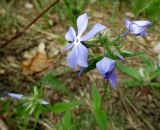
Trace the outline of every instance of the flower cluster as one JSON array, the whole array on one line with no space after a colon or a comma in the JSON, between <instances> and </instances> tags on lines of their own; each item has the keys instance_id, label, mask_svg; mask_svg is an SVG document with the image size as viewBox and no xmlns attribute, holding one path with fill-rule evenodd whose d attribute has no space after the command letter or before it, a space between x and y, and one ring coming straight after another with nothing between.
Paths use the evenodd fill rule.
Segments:
<instances>
[{"instance_id":1,"label":"flower cluster","mask_svg":"<svg viewBox=\"0 0 160 130\"><path fill-rule=\"evenodd\" d=\"M65 37L68 42L64 50L68 50L69 49L71 50L68 56L67 57L67 63L70 68L75 69L79 66L81 68L80 73L88 67L88 49L86 45L86 43L96 35L102 31L106 29L107 28L103 25L99 23L95 24L91 30L87 33L84 35L82 35L86 29L88 24L88 17L86 13L81 15L77 18L77 34L73 27L69 27L69 29L67 33L66 32ZM115 68L116 62L112 58L112 57L107 56L104 52L104 54L103 58L96 63L96 67L99 72L103 77L105 80L109 81L113 88L115 88L117 81L117 76L115 72ZM120 36L120 38L122 38L128 34L130 33L135 35L138 36L144 36L146 35L146 31L145 30L152 24L148 21L134 21L132 22L126 18L125 23L127 30L125 33ZM117 51L116 55L117 57L117 54L122 57L119 59L123 59L123 58Z\"/></svg>"}]
</instances>

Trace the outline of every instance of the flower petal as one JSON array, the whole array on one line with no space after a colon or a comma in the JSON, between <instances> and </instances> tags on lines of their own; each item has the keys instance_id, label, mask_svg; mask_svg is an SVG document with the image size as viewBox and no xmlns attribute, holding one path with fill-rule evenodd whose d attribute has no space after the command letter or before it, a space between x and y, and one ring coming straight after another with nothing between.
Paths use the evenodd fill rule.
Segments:
<instances>
[{"instance_id":1,"label":"flower petal","mask_svg":"<svg viewBox=\"0 0 160 130\"><path fill-rule=\"evenodd\" d=\"M79 42L77 47L78 49L78 61L77 62L80 67L88 67L88 50L85 46L80 43Z\"/></svg>"},{"instance_id":2,"label":"flower petal","mask_svg":"<svg viewBox=\"0 0 160 130\"><path fill-rule=\"evenodd\" d=\"M109 79L109 81L114 89L116 86L117 80L117 76L115 72L114 71L110 74Z\"/></svg>"},{"instance_id":3,"label":"flower petal","mask_svg":"<svg viewBox=\"0 0 160 130\"><path fill-rule=\"evenodd\" d=\"M104 77L105 77L105 74L109 72L112 72L113 68L114 70L115 65L115 61L109 58L105 57L103 59L98 62L97 61L96 67L101 75Z\"/></svg>"},{"instance_id":4,"label":"flower petal","mask_svg":"<svg viewBox=\"0 0 160 130\"><path fill-rule=\"evenodd\" d=\"M78 51L76 46L74 46L71 51L67 57L67 61L68 67L69 65L72 69L76 69L77 65Z\"/></svg>"},{"instance_id":5,"label":"flower petal","mask_svg":"<svg viewBox=\"0 0 160 130\"><path fill-rule=\"evenodd\" d=\"M100 61L96 63L96 67L100 74L104 77L105 76L105 72L102 70L101 65L101 61Z\"/></svg>"},{"instance_id":6,"label":"flower petal","mask_svg":"<svg viewBox=\"0 0 160 130\"><path fill-rule=\"evenodd\" d=\"M146 27L142 27L135 24L131 24L129 29L130 31L130 33L137 35L138 35L145 31Z\"/></svg>"},{"instance_id":7,"label":"flower petal","mask_svg":"<svg viewBox=\"0 0 160 130\"><path fill-rule=\"evenodd\" d=\"M74 44L72 43L67 43L67 44L63 50L63 51L67 51L65 50L72 48Z\"/></svg>"},{"instance_id":8,"label":"flower petal","mask_svg":"<svg viewBox=\"0 0 160 130\"><path fill-rule=\"evenodd\" d=\"M144 26L142 27L146 26L150 26L151 24L151 22L147 21L134 21L133 23L137 24L139 26Z\"/></svg>"},{"instance_id":9,"label":"flower petal","mask_svg":"<svg viewBox=\"0 0 160 130\"><path fill-rule=\"evenodd\" d=\"M130 25L132 22L128 19L126 17L125 22L125 24L127 28L128 30L130 26Z\"/></svg>"},{"instance_id":10,"label":"flower petal","mask_svg":"<svg viewBox=\"0 0 160 130\"><path fill-rule=\"evenodd\" d=\"M80 38L81 41L85 41L91 39L93 37L99 32L105 29L106 27L105 26L98 23L94 25L94 26L87 34Z\"/></svg>"},{"instance_id":11,"label":"flower petal","mask_svg":"<svg viewBox=\"0 0 160 130\"><path fill-rule=\"evenodd\" d=\"M88 23L88 15L86 13L78 17L77 22L78 36L80 37L87 27Z\"/></svg>"},{"instance_id":12,"label":"flower petal","mask_svg":"<svg viewBox=\"0 0 160 130\"><path fill-rule=\"evenodd\" d=\"M76 37L76 33L73 27L70 27L68 31L65 35L65 38L69 41L74 41Z\"/></svg>"},{"instance_id":13,"label":"flower petal","mask_svg":"<svg viewBox=\"0 0 160 130\"><path fill-rule=\"evenodd\" d=\"M39 103L44 105L48 105L50 103L44 100L40 100Z\"/></svg>"},{"instance_id":14,"label":"flower petal","mask_svg":"<svg viewBox=\"0 0 160 130\"><path fill-rule=\"evenodd\" d=\"M14 93L8 93L8 97L9 96L16 99L20 99L25 95Z\"/></svg>"},{"instance_id":15,"label":"flower petal","mask_svg":"<svg viewBox=\"0 0 160 130\"><path fill-rule=\"evenodd\" d=\"M115 65L115 61L109 58L105 57L101 60L101 66L102 70L104 73L104 74L108 72L110 72L114 69Z\"/></svg>"}]
</instances>

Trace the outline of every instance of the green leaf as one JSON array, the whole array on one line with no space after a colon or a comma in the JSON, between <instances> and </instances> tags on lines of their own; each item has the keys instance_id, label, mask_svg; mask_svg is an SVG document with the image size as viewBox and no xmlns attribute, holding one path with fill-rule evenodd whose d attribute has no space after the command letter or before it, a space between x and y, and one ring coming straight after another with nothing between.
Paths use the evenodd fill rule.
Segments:
<instances>
[{"instance_id":1,"label":"green leaf","mask_svg":"<svg viewBox=\"0 0 160 130\"><path fill-rule=\"evenodd\" d=\"M154 83L150 83L151 87L159 87L160 89L160 82L152 82Z\"/></svg>"},{"instance_id":2,"label":"green leaf","mask_svg":"<svg viewBox=\"0 0 160 130\"><path fill-rule=\"evenodd\" d=\"M120 56L121 55L124 57L130 57L135 56L135 54L131 52L125 51L124 50L120 52Z\"/></svg>"},{"instance_id":3,"label":"green leaf","mask_svg":"<svg viewBox=\"0 0 160 130\"><path fill-rule=\"evenodd\" d=\"M132 87L139 86L143 85L143 83L139 81L135 80L124 80L123 83L126 87Z\"/></svg>"},{"instance_id":4,"label":"green leaf","mask_svg":"<svg viewBox=\"0 0 160 130\"><path fill-rule=\"evenodd\" d=\"M50 85L50 86L59 91L64 93L68 93L68 90L66 86L53 75L53 74L50 73L48 74L41 79L42 84Z\"/></svg>"},{"instance_id":5,"label":"green leaf","mask_svg":"<svg viewBox=\"0 0 160 130\"><path fill-rule=\"evenodd\" d=\"M99 110L95 112L95 116L97 124L99 125L101 130L108 130L107 126L108 128L107 118L106 114L102 111Z\"/></svg>"},{"instance_id":6,"label":"green leaf","mask_svg":"<svg viewBox=\"0 0 160 130\"><path fill-rule=\"evenodd\" d=\"M114 52L111 51L109 47L104 48L106 49L106 54L109 58L113 59L117 59L117 57L114 53Z\"/></svg>"},{"instance_id":7,"label":"green leaf","mask_svg":"<svg viewBox=\"0 0 160 130\"><path fill-rule=\"evenodd\" d=\"M73 128L72 124L71 115L71 111L66 111L64 116L62 120L64 128L67 130L72 130L72 126Z\"/></svg>"},{"instance_id":8,"label":"green leaf","mask_svg":"<svg viewBox=\"0 0 160 130\"><path fill-rule=\"evenodd\" d=\"M70 110L80 104L78 103L80 102L64 102L60 103L57 103L53 106L52 111L55 113L60 113L64 112L68 110Z\"/></svg>"},{"instance_id":9,"label":"green leaf","mask_svg":"<svg viewBox=\"0 0 160 130\"><path fill-rule=\"evenodd\" d=\"M126 66L120 63L118 63L117 66L118 69L122 72L128 75L129 76L130 76L135 79L139 81L143 80L142 79L141 75L138 73L138 71L131 67Z\"/></svg>"},{"instance_id":10,"label":"green leaf","mask_svg":"<svg viewBox=\"0 0 160 130\"><path fill-rule=\"evenodd\" d=\"M101 100L102 100L100 95L95 85L93 85L92 88L92 106L94 110L98 110L100 108Z\"/></svg>"},{"instance_id":11,"label":"green leaf","mask_svg":"<svg viewBox=\"0 0 160 130\"><path fill-rule=\"evenodd\" d=\"M39 109L37 109L37 110L34 114L35 118L34 122L35 120L34 124L34 128L36 128L37 123L39 119L40 113L41 113Z\"/></svg>"},{"instance_id":12,"label":"green leaf","mask_svg":"<svg viewBox=\"0 0 160 130\"><path fill-rule=\"evenodd\" d=\"M149 56L144 53L140 55L141 58L144 64L146 69L150 71L151 69L152 71L153 66L153 62L149 57Z\"/></svg>"},{"instance_id":13,"label":"green leaf","mask_svg":"<svg viewBox=\"0 0 160 130\"><path fill-rule=\"evenodd\" d=\"M151 80L155 80L156 78L160 76L160 68L158 68L153 74L152 72L151 79Z\"/></svg>"}]
</instances>

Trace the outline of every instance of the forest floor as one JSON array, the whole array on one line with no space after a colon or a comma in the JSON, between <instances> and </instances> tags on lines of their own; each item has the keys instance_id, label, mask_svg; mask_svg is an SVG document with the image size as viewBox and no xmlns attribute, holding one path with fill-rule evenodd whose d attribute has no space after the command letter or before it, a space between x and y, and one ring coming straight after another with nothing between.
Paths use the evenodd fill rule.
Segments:
<instances>
[{"instance_id":1,"label":"forest floor","mask_svg":"<svg viewBox=\"0 0 160 130\"><path fill-rule=\"evenodd\" d=\"M24 34L13 41L6 46L0 49L0 95L2 96L4 92L12 92L21 93L25 95L28 95L34 85L45 75L49 73L53 73L57 79L65 85L77 98L81 96L85 90L90 96L90 90L93 83L95 83L101 93L104 88L104 82L102 78L96 70L84 74L80 77L77 77L78 71L72 71L66 64L66 58L67 52L62 52L66 42L64 36L67 31L70 24L68 19L67 21L55 11L53 11L41 18L28 30ZM118 72L119 76L118 82L119 85L116 90L109 88L108 89L110 95L107 95L104 106L105 109L108 110L108 114L113 121L110 121L110 130L121 130L125 127L125 130L159 130L160 128L160 88L147 87L127 88L122 85L121 80L127 76ZM112 10L112 6L95 6L93 3L84 7L89 16L89 27L98 22L106 26L111 37L121 34L125 31L124 19L127 17L131 19L139 19L127 10L130 10L126 8L119 9L119 8ZM25 27L33 19L42 11L35 8L34 4L27 1L24 1L19 3L15 3L13 10L12 15L0 21L0 46ZM148 30L148 35L145 37L137 37L129 35L124 39L124 47L126 50L134 52L138 50L144 52L149 55L152 59L156 58L157 54L155 47L160 41L160 22ZM17 128L14 119L14 113L12 110L5 113L1 112L2 107L1 106L5 102L0 99L0 121L2 120L7 126L10 129ZM60 101L65 100L66 96L53 89L46 86L44 93L44 98L51 103L53 103ZM127 58L124 64L134 66L135 68L139 68L143 66L140 59L136 57ZM77 114L81 114L85 111L85 108L77 109ZM47 115L49 121L54 122L51 116ZM0 15L3 15L4 11L1 7L0 11Z\"/></svg>"}]
</instances>

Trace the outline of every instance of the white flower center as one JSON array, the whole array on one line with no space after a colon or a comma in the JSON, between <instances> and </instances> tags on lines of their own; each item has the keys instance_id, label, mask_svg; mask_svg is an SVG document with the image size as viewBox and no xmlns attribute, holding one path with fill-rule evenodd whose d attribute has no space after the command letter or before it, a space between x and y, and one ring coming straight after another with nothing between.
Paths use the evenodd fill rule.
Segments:
<instances>
[{"instance_id":1,"label":"white flower center","mask_svg":"<svg viewBox=\"0 0 160 130\"><path fill-rule=\"evenodd\" d=\"M74 45L77 46L78 45L80 41L79 37L77 37L74 42Z\"/></svg>"}]
</instances>

